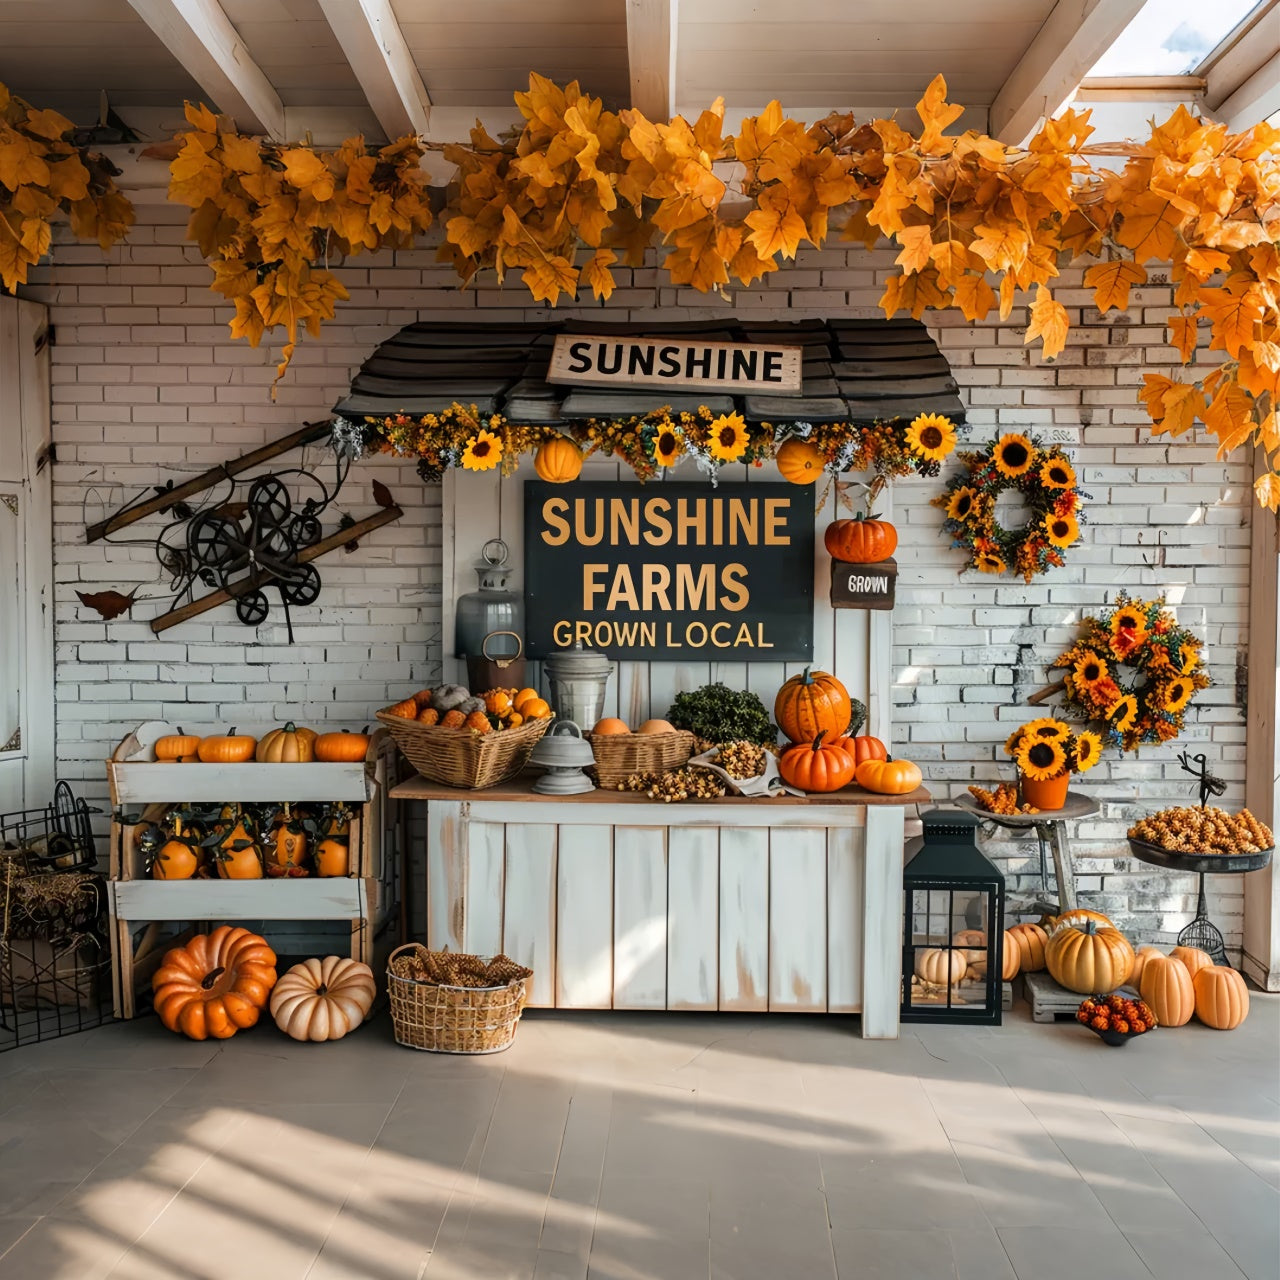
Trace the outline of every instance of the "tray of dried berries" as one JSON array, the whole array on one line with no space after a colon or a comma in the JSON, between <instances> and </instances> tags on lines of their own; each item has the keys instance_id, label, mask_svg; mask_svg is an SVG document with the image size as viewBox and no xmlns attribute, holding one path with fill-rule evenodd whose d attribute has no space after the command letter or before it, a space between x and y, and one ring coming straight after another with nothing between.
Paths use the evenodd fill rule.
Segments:
<instances>
[{"instance_id":1,"label":"tray of dried berries","mask_svg":"<svg viewBox=\"0 0 1280 1280\"><path fill-rule=\"evenodd\" d=\"M1238 854L1177 851L1168 849L1131 837L1128 842L1135 856L1147 863L1178 871L1193 873L1205 872L1212 873L1248 872L1264 868L1271 862L1274 847L1256 853Z\"/></svg>"},{"instance_id":2,"label":"tray of dried berries","mask_svg":"<svg viewBox=\"0 0 1280 1280\"><path fill-rule=\"evenodd\" d=\"M1104 1043L1112 1047L1121 1047L1137 1036L1156 1029L1158 1025L1154 1014L1145 1002L1113 993L1109 995L1094 995L1082 1001L1076 1013L1076 1020L1102 1039Z\"/></svg>"},{"instance_id":3,"label":"tray of dried berries","mask_svg":"<svg viewBox=\"0 0 1280 1280\"><path fill-rule=\"evenodd\" d=\"M1140 860L1169 869L1193 873L1246 872L1260 869L1269 864L1274 850L1274 837L1269 827L1257 820L1247 808L1232 814L1214 806L1175 807L1165 809L1141 819L1127 830L1130 848Z\"/></svg>"}]
</instances>

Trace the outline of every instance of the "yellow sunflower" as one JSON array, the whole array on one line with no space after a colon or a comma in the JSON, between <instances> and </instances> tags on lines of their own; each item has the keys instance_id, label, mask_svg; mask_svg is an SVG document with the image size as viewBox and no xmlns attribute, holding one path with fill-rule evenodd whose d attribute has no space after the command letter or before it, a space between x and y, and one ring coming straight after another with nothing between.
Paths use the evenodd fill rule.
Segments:
<instances>
[{"instance_id":1,"label":"yellow sunflower","mask_svg":"<svg viewBox=\"0 0 1280 1280\"><path fill-rule=\"evenodd\" d=\"M1082 731L1076 737L1076 772L1085 772L1091 769L1099 760L1102 750L1102 742L1099 735L1090 731Z\"/></svg>"},{"instance_id":2,"label":"yellow sunflower","mask_svg":"<svg viewBox=\"0 0 1280 1280\"><path fill-rule=\"evenodd\" d=\"M1073 682L1076 688L1090 692L1109 675L1108 665L1104 659L1095 653L1090 652L1078 659L1073 670Z\"/></svg>"},{"instance_id":3,"label":"yellow sunflower","mask_svg":"<svg viewBox=\"0 0 1280 1280\"><path fill-rule=\"evenodd\" d=\"M1066 757L1063 749L1056 741L1040 739L1028 743L1018 752L1017 760L1018 767L1025 776L1034 781L1043 781L1056 777L1062 773L1066 766Z\"/></svg>"},{"instance_id":4,"label":"yellow sunflower","mask_svg":"<svg viewBox=\"0 0 1280 1280\"><path fill-rule=\"evenodd\" d=\"M994 458L997 469L1006 478L1016 478L1025 474L1035 462L1037 451L1028 438L1015 433L1002 436L995 447Z\"/></svg>"},{"instance_id":5,"label":"yellow sunflower","mask_svg":"<svg viewBox=\"0 0 1280 1280\"><path fill-rule=\"evenodd\" d=\"M467 444L461 459L463 468L472 471L485 471L497 466L503 454L503 445L501 439L491 431L481 429Z\"/></svg>"},{"instance_id":6,"label":"yellow sunflower","mask_svg":"<svg viewBox=\"0 0 1280 1280\"><path fill-rule=\"evenodd\" d=\"M946 514L948 518L961 522L967 520L972 514L977 497L976 492L968 486L961 486L955 490L948 502L946 509Z\"/></svg>"},{"instance_id":7,"label":"yellow sunflower","mask_svg":"<svg viewBox=\"0 0 1280 1280\"><path fill-rule=\"evenodd\" d=\"M910 423L905 434L905 443L910 450L929 461L942 461L954 450L956 442L956 429L950 419L941 414L920 414Z\"/></svg>"},{"instance_id":8,"label":"yellow sunflower","mask_svg":"<svg viewBox=\"0 0 1280 1280\"><path fill-rule=\"evenodd\" d=\"M1110 622L1110 631L1112 636L1111 647L1116 657L1122 660L1145 643L1148 635L1145 611L1132 606L1125 606L1116 610Z\"/></svg>"},{"instance_id":9,"label":"yellow sunflower","mask_svg":"<svg viewBox=\"0 0 1280 1280\"><path fill-rule=\"evenodd\" d=\"M1003 573L1008 569L1005 560L995 553L984 553L976 556L973 563L981 572L993 574Z\"/></svg>"},{"instance_id":10,"label":"yellow sunflower","mask_svg":"<svg viewBox=\"0 0 1280 1280\"><path fill-rule=\"evenodd\" d=\"M1199 664L1200 658L1199 652L1196 646L1190 643L1183 643L1179 650L1179 657L1181 664L1181 674L1190 675Z\"/></svg>"},{"instance_id":11,"label":"yellow sunflower","mask_svg":"<svg viewBox=\"0 0 1280 1280\"><path fill-rule=\"evenodd\" d=\"M681 437L674 431L669 428L662 428L654 439L654 461L658 467L667 468L674 466L684 452L684 446Z\"/></svg>"},{"instance_id":12,"label":"yellow sunflower","mask_svg":"<svg viewBox=\"0 0 1280 1280\"><path fill-rule=\"evenodd\" d=\"M1062 458L1050 458L1040 469L1040 481L1043 488L1058 490L1072 488L1076 483L1076 475L1070 463Z\"/></svg>"},{"instance_id":13,"label":"yellow sunflower","mask_svg":"<svg viewBox=\"0 0 1280 1280\"><path fill-rule=\"evenodd\" d=\"M1044 718L1028 723L1024 728L1024 732L1034 739L1038 740L1061 739L1069 735L1070 731L1069 726L1062 722L1052 718Z\"/></svg>"},{"instance_id":14,"label":"yellow sunflower","mask_svg":"<svg viewBox=\"0 0 1280 1280\"><path fill-rule=\"evenodd\" d=\"M1013 756L1015 755L1021 744L1025 726L1014 730L1007 739L1004 748L1006 755Z\"/></svg>"},{"instance_id":15,"label":"yellow sunflower","mask_svg":"<svg viewBox=\"0 0 1280 1280\"><path fill-rule=\"evenodd\" d=\"M708 429L708 436L710 451L713 457L723 462L735 462L744 454L748 446L748 437L745 421L737 412L727 415L721 415L713 421Z\"/></svg>"},{"instance_id":16,"label":"yellow sunflower","mask_svg":"<svg viewBox=\"0 0 1280 1280\"><path fill-rule=\"evenodd\" d=\"M1073 544L1079 537L1079 523L1073 515L1060 515L1048 514L1042 520L1049 541L1054 547L1065 548Z\"/></svg>"},{"instance_id":17,"label":"yellow sunflower","mask_svg":"<svg viewBox=\"0 0 1280 1280\"><path fill-rule=\"evenodd\" d=\"M1160 705L1165 712L1176 713L1186 707L1194 691L1194 686L1191 680L1183 678L1176 678L1165 685L1162 691L1162 700Z\"/></svg>"},{"instance_id":18,"label":"yellow sunflower","mask_svg":"<svg viewBox=\"0 0 1280 1280\"><path fill-rule=\"evenodd\" d=\"M1114 729L1122 733L1127 732L1134 724L1137 718L1138 709L1137 700L1133 694L1125 694L1118 698L1107 710L1107 718L1112 721Z\"/></svg>"}]
</instances>

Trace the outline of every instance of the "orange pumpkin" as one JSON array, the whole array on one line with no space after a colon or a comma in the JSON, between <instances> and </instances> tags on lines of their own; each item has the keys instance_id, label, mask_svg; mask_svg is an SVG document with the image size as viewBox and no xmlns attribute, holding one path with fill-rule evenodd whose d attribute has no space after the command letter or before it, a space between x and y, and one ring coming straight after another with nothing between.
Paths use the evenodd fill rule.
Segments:
<instances>
[{"instance_id":1,"label":"orange pumpkin","mask_svg":"<svg viewBox=\"0 0 1280 1280\"><path fill-rule=\"evenodd\" d=\"M158 762L175 761L186 761L197 755L201 739L194 735L185 735L180 726L177 734L163 736L154 743L154 754Z\"/></svg>"},{"instance_id":2,"label":"orange pumpkin","mask_svg":"<svg viewBox=\"0 0 1280 1280\"><path fill-rule=\"evenodd\" d=\"M856 780L859 786L874 793L894 795L907 794L917 789L922 784L922 772L915 763L905 759L889 760L870 759L856 766Z\"/></svg>"},{"instance_id":3,"label":"orange pumpkin","mask_svg":"<svg viewBox=\"0 0 1280 1280\"><path fill-rule=\"evenodd\" d=\"M428 706L424 708L417 713L416 720L420 723L430 726L438 724L440 720L440 712L433 707Z\"/></svg>"},{"instance_id":4,"label":"orange pumpkin","mask_svg":"<svg viewBox=\"0 0 1280 1280\"><path fill-rule=\"evenodd\" d=\"M612 717L606 717L597 722L592 732L596 734L605 735L630 734L630 730L624 720Z\"/></svg>"},{"instance_id":5,"label":"orange pumpkin","mask_svg":"<svg viewBox=\"0 0 1280 1280\"><path fill-rule=\"evenodd\" d=\"M1051 933L1062 927L1072 924L1078 924L1086 920L1092 920L1101 927L1115 927L1113 921L1105 915L1090 909L1076 907L1054 917L1047 917L1052 922L1046 926Z\"/></svg>"},{"instance_id":6,"label":"orange pumpkin","mask_svg":"<svg viewBox=\"0 0 1280 1280\"><path fill-rule=\"evenodd\" d=\"M514 728L524 723L524 717L521 713L513 711L506 717L505 724L505 728Z\"/></svg>"},{"instance_id":7,"label":"orange pumpkin","mask_svg":"<svg viewBox=\"0 0 1280 1280\"><path fill-rule=\"evenodd\" d=\"M1133 949L1120 931L1110 926L1099 926L1095 920L1088 919L1075 923L1060 924L1051 936L1045 950L1045 965L1054 980L1069 990L1084 994L1112 992L1128 979L1134 960Z\"/></svg>"},{"instance_id":8,"label":"orange pumpkin","mask_svg":"<svg viewBox=\"0 0 1280 1280\"><path fill-rule=\"evenodd\" d=\"M781 475L790 483L802 485L814 484L821 475L827 461L821 450L807 441L792 437L785 441L776 451L775 460Z\"/></svg>"},{"instance_id":9,"label":"orange pumpkin","mask_svg":"<svg viewBox=\"0 0 1280 1280\"><path fill-rule=\"evenodd\" d=\"M1002 946L1002 980L1011 981L1019 973L1021 966L1021 948L1017 939L1011 936L1010 932L1006 930L1003 935Z\"/></svg>"},{"instance_id":10,"label":"orange pumpkin","mask_svg":"<svg viewBox=\"0 0 1280 1280\"><path fill-rule=\"evenodd\" d=\"M1153 1011L1159 1024L1168 1027L1179 1027L1189 1022L1195 1010L1195 992L1191 977L1183 964L1175 958L1158 955L1147 959L1143 967L1140 989L1141 998Z\"/></svg>"},{"instance_id":11,"label":"orange pumpkin","mask_svg":"<svg viewBox=\"0 0 1280 1280\"><path fill-rule=\"evenodd\" d=\"M1201 968L1212 966L1214 962L1211 956L1199 949L1185 946L1175 946L1170 953L1171 957L1177 959L1182 963L1194 980L1195 976Z\"/></svg>"},{"instance_id":12,"label":"orange pumpkin","mask_svg":"<svg viewBox=\"0 0 1280 1280\"><path fill-rule=\"evenodd\" d=\"M576 479L582 471L583 457L581 450L573 441L562 435L558 435L540 445L535 455L534 468L539 477L546 482L558 484L570 482Z\"/></svg>"},{"instance_id":13,"label":"orange pumpkin","mask_svg":"<svg viewBox=\"0 0 1280 1280\"><path fill-rule=\"evenodd\" d=\"M497 689L490 691L484 695L485 707L488 712L503 718L513 710L511 695L505 690Z\"/></svg>"},{"instance_id":14,"label":"orange pumpkin","mask_svg":"<svg viewBox=\"0 0 1280 1280\"><path fill-rule=\"evenodd\" d=\"M308 728L299 728L291 720L282 727L270 731L259 741L255 753L256 762L283 763L308 763L314 759L314 744L318 736L315 731Z\"/></svg>"},{"instance_id":15,"label":"orange pumpkin","mask_svg":"<svg viewBox=\"0 0 1280 1280\"><path fill-rule=\"evenodd\" d=\"M1140 984L1147 963L1154 957L1166 958L1163 952L1153 945L1148 944L1136 949L1134 964L1129 977L1129 984L1141 990Z\"/></svg>"},{"instance_id":16,"label":"orange pumpkin","mask_svg":"<svg viewBox=\"0 0 1280 1280\"><path fill-rule=\"evenodd\" d=\"M485 712L475 711L467 715L464 722L464 726L480 734L486 734L492 731L492 726Z\"/></svg>"},{"instance_id":17,"label":"orange pumpkin","mask_svg":"<svg viewBox=\"0 0 1280 1280\"><path fill-rule=\"evenodd\" d=\"M666 719L655 718L644 721L637 729L635 733L645 735L672 733L677 732L674 725Z\"/></svg>"},{"instance_id":18,"label":"orange pumpkin","mask_svg":"<svg viewBox=\"0 0 1280 1280\"><path fill-rule=\"evenodd\" d=\"M811 745L802 744L791 747L778 759L778 771L786 782L804 791L823 793L836 791L846 786L853 780L855 765L849 754L840 747L823 744L824 733L819 733Z\"/></svg>"},{"instance_id":19,"label":"orange pumpkin","mask_svg":"<svg viewBox=\"0 0 1280 1280\"><path fill-rule=\"evenodd\" d=\"M518 704L517 708L526 720L533 719L542 719L549 718L552 714L552 710L549 704L542 698L536 696Z\"/></svg>"},{"instance_id":20,"label":"orange pumpkin","mask_svg":"<svg viewBox=\"0 0 1280 1280\"><path fill-rule=\"evenodd\" d=\"M229 835L215 848L214 857L219 878L234 879L260 879L264 875L262 854L252 832L252 819L242 812L236 814L237 820Z\"/></svg>"},{"instance_id":21,"label":"orange pumpkin","mask_svg":"<svg viewBox=\"0 0 1280 1280\"><path fill-rule=\"evenodd\" d=\"M1195 974L1193 980L1196 1016L1203 1022L1214 1029L1230 1030L1240 1025L1248 1016L1250 1001L1248 989L1241 975L1229 967L1211 964L1201 967Z\"/></svg>"},{"instance_id":22,"label":"orange pumpkin","mask_svg":"<svg viewBox=\"0 0 1280 1280\"><path fill-rule=\"evenodd\" d=\"M276 955L261 937L241 927L221 925L209 934L197 934L185 946L168 951L152 979L155 1010L165 1028L197 1040L229 1038L241 1029L255 1025L276 981Z\"/></svg>"},{"instance_id":23,"label":"orange pumpkin","mask_svg":"<svg viewBox=\"0 0 1280 1280\"><path fill-rule=\"evenodd\" d=\"M889 522L861 516L850 519L835 520L824 532L824 545L833 559L850 563L878 563L892 556L898 544L898 536L895 526Z\"/></svg>"},{"instance_id":24,"label":"orange pumpkin","mask_svg":"<svg viewBox=\"0 0 1280 1280\"><path fill-rule=\"evenodd\" d=\"M1037 924L1023 923L1012 926L1007 932L1007 936L1013 939L1019 950L1019 967L1021 972L1035 972L1045 969L1045 948L1048 941L1048 936L1045 930Z\"/></svg>"},{"instance_id":25,"label":"orange pumpkin","mask_svg":"<svg viewBox=\"0 0 1280 1280\"><path fill-rule=\"evenodd\" d=\"M315 759L322 762L344 762L351 763L365 761L370 745L370 740L367 729L359 733L352 733L346 730L340 732L323 734L316 738L313 748Z\"/></svg>"},{"instance_id":26,"label":"orange pumpkin","mask_svg":"<svg viewBox=\"0 0 1280 1280\"><path fill-rule=\"evenodd\" d=\"M181 816L175 815L172 835L156 852L150 868L150 877L160 880L175 880L190 879L195 875L199 865L199 860L192 842L190 833L184 831Z\"/></svg>"},{"instance_id":27,"label":"orange pumpkin","mask_svg":"<svg viewBox=\"0 0 1280 1280\"><path fill-rule=\"evenodd\" d=\"M794 743L808 744L820 733L833 738L843 735L849 726L852 715L852 704L847 690L837 678L827 673L806 668L802 674L790 678L782 685L775 699L774 716L783 733Z\"/></svg>"},{"instance_id":28,"label":"orange pumpkin","mask_svg":"<svg viewBox=\"0 0 1280 1280\"><path fill-rule=\"evenodd\" d=\"M464 726L466 722L466 715L459 710L454 709L446 712L439 722L442 727L455 728L459 728Z\"/></svg>"},{"instance_id":29,"label":"orange pumpkin","mask_svg":"<svg viewBox=\"0 0 1280 1280\"><path fill-rule=\"evenodd\" d=\"M350 871L350 816L344 805L337 804L328 812L324 836L317 844L314 857L316 874L321 877L345 877Z\"/></svg>"},{"instance_id":30,"label":"orange pumpkin","mask_svg":"<svg viewBox=\"0 0 1280 1280\"><path fill-rule=\"evenodd\" d=\"M411 697L388 708L386 713L400 718L413 719L418 718L419 705L416 697Z\"/></svg>"},{"instance_id":31,"label":"orange pumpkin","mask_svg":"<svg viewBox=\"0 0 1280 1280\"><path fill-rule=\"evenodd\" d=\"M846 748L854 756L856 764L860 764L867 760L887 760L888 752L885 744L878 738L867 735L859 735L845 740Z\"/></svg>"},{"instance_id":32,"label":"orange pumpkin","mask_svg":"<svg viewBox=\"0 0 1280 1280\"><path fill-rule=\"evenodd\" d=\"M532 688L527 687L517 692L513 697L512 702L516 710L523 713L524 705L527 701L538 699L540 695Z\"/></svg>"},{"instance_id":33,"label":"orange pumpkin","mask_svg":"<svg viewBox=\"0 0 1280 1280\"><path fill-rule=\"evenodd\" d=\"M202 762L217 763L242 763L252 760L257 746L257 739L247 735L236 735L236 731L233 727L228 735L213 735L202 738L197 749L199 758Z\"/></svg>"},{"instance_id":34,"label":"orange pumpkin","mask_svg":"<svg viewBox=\"0 0 1280 1280\"><path fill-rule=\"evenodd\" d=\"M271 835L271 848L272 860L276 866L287 868L300 867L305 859L307 848L307 838L303 827L293 816L290 803L286 802Z\"/></svg>"}]
</instances>

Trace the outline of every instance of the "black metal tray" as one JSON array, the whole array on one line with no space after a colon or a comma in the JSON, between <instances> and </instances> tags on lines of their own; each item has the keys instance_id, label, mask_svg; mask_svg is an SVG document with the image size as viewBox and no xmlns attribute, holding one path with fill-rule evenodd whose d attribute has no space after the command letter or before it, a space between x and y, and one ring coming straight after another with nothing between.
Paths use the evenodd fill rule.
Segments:
<instances>
[{"instance_id":1,"label":"black metal tray","mask_svg":"<svg viewBox=\"0 0 1280 1280\"><path fill-rule=\"evenodd\" d=\"M1168 850L1141 840L1129 838L1128 842L1135 856L1147 863L1179 871L1195 873L1241 873L1262 869L1270 863L1275 848L1252 854L1227 855L1199 854Z\"/></svg>"}]
</instances>

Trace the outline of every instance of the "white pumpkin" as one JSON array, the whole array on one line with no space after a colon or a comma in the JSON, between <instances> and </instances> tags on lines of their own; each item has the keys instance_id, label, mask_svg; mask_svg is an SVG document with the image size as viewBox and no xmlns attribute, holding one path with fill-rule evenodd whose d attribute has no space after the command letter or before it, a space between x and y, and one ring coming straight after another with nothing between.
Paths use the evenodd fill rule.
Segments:
<instances>
[{"instance_id":1,"label":"white pumpkin","mask_svg":"<svg viewBox=\"0 0 1280 1280\"><path fill-rule=\"evenodd\" d=\"M916 951L914 974L924 982L942 986L957 983L966 975L967 963L964 955L958 950L947 951L941 947Z\"/></svg>"},{"instance_id":2,"label":"white pumpkin","mask_svg":"<svg viewBox=\"0 0 1280 1280\"><path fill-rule=\"evenodd\" d=\"M298 1041L338 1040L365 1021L376 995L376 985L372 971L367 965L349 958L330 956L323 959L309 959L293 967L279 979L272 993L270 1011L279 1029Z\"/></svg>"}]
</instances>

